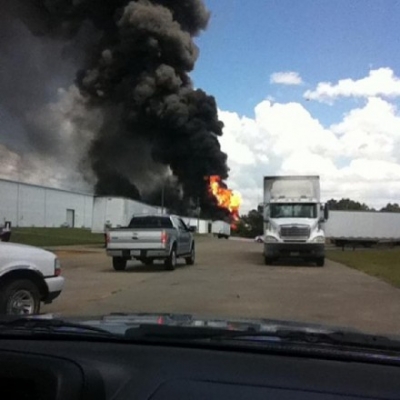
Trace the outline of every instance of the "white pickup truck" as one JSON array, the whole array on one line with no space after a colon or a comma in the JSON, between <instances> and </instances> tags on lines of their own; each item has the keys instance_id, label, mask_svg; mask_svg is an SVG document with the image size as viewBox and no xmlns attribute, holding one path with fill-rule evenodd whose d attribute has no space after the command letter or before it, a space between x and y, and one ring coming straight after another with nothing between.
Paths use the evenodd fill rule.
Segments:
<instances>
[{"instance_id":1,"label":"white pickup truck","mask_svg":"<svg viewBox=\"0 0 400 400\"><path fill-rule=\"evenodd\" d=\"M143 216L134 216L131 220L128 228L114 229L107 231L107 255L113 258L113 268L118 271L125 270L127 261L131 259L136 259L147 265L151 265L154 260L164 260L165 266L167 270L174 270L177 262L177 258L185 258L186 264L191 266L195 261L195 243L192 233L195 228L188 227L180 217L172 215L145 215Z\"/></svg>"},{"instance_id":2,"label":"white pickup truck","mask_svg":"<svg viewBox=\"0 0 400 400\"><path fill-rule=\"evenodd\" d=\"M58 258L52 253L39 248L18 244L0 242L0 314L18 315L33 314L39 314L41 302L50 303L61 293L64 283L64 278L60 276L61 272L60 264Z\"/></svg>"}]
</instances>

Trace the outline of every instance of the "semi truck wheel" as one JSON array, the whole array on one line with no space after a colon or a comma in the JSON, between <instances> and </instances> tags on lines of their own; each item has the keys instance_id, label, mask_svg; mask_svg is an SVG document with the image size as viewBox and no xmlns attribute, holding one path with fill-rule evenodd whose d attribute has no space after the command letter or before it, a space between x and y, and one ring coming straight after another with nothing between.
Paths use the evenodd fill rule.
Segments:
<instances>
[{"instance_id":1,"label":"semi truck wheel","mask_svg":"<svg viewBox=\"0 0 400 400\"><path fill-rule=\"evenodd\" d=\"M316 265L319 267L323 267L325 263L325 258L323 257L321 257L316 260Z\"/></svg>"},{"instance_id":2,"label":"semi truck wheel","mask_svg":"<svg viewBox=\"0 0 400 400\"><path fill-rule=\"evenodd\" d=\"M122 271L126 269L127 259L122 257L113 257L112 261L114 270L118 271Z\"/></svg>"}]
</instances>

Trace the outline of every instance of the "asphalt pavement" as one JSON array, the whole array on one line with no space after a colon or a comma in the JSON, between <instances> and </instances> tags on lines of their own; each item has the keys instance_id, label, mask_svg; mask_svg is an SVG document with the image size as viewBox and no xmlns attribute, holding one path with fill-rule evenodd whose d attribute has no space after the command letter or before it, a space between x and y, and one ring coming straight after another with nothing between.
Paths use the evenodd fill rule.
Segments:
<instances>
[{"instance_id":1,"label":"asphalt pavement","mask_svg":"<svg viewBox=\"0 0 400 400\"><path fill-rule=\"evenodd\" d=\"M186 266L183 260L175 271L165 271L163 265L144 266L136 261L130 262L126 271L117 272L112 269L111 260L101 248L71 247L56 250L61 260L66 284L62 295L50 305L43 306L42 311L63 315L102 315L114 312L158 312L187 313L210 317L265 318L327 324L354 328L376 333L400 333L400 290L378 279L329 260L323 268L300 262L286 262L271 266L263 265L262 245L246 240L229 240L213 238L200 238L197 242L197 257L195 266Z\"/></svg>"}]
</instances>

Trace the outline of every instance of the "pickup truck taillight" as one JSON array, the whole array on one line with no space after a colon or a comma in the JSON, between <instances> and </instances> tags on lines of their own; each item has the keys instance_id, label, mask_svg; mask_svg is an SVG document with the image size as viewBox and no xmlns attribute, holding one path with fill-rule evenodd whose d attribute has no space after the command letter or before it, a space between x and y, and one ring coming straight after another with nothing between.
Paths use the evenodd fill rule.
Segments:
<instances>
[{"instance_id":1,"label":"pickup truck taillight","mask_svg":"<svg viewBox=\"0 0 400 400\"><path fill-rule=\"evenodd\" d=\"M55 259L54 270L54 275L56 276L60 276L61 274L61 266L60 262L58 258Z\"/></svg>"},{"instance_id":2,"label":"pickup truck taillight","mask_svg":"<svg viewBox=\"0 0 400 400\"><path fill-rule=\"evenodd\" d=\"M166 232L167 231L162 231L161 236L161 242L162 244L166 244L168 240L168 236Z\"/></svg>"}]
</instances>

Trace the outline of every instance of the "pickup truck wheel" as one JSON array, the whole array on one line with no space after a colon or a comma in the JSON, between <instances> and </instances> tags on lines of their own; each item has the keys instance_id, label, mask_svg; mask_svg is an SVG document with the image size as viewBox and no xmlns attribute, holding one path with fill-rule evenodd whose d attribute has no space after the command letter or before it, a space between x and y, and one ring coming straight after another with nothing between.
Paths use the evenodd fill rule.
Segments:
<instances>
[{"instance_id":1,"label":"pickup truck wheel","mask_svg":"<svg viewBox=\"0 0 400 400\"><path fill-rule=\"evenodd\" d=\"M274 258L265 256L264 259L265 265L272 265L274 261Z\"/></svg>"},{"instance_id":2,"label":"pickup truck wheel","mask_svg":"<svg viewBox=\"0 0 400 400\"><path fill-rule=\"evenodd\" d=\"M173 248L169 256L165 261L165 266L167 270L171 271L175 269L177 263L177 259L176 250L177 249Z\"/></svg>"},{"instance_id":3,"label":"pickup truck wheel","mask_svg":"<svg viewBox=\"0 0 400 400\"><path fill-rule=\"evenodd\" d=\"M325 263L325 258L323 257L321 257L316 260L316 265L319 267L323 267Z\"/></svg>"},{"instance_id":4,"label":"pickup truck wheel","mask_svg":"<svg viewBox=\"0 0 400 400\"><path fill-rule=\"evenodd\" d=\"M186 264L189 265L193 265L195 262L195 248L196 247L192 246L190 254L190 256L185 258Z\"/></svg>"},{"instance_id":5,"label":"pickup truck wheel","mask_svg":"<svg viewBox=\"0 0 400 400\"><path fill-rule=\"evenodd\" d=\"M0 294L0 313L10 315L21 315L38 314L40 311L40 294L39 289L36 284L29 280L23 279L15 280L8 282L1 287Z\"/></svg>"},{"instance_id":6,"label":"pickup truck wheel","mask_svg":"<svg viewBox=\"0 0 400 400\"><path fill-rule=\"evenodd\" d=\"M112 258L113 266L114 270L118 271L122 271L126 269L127 259L122 257L114 257Z\"/></svg>"}]
</instances>

